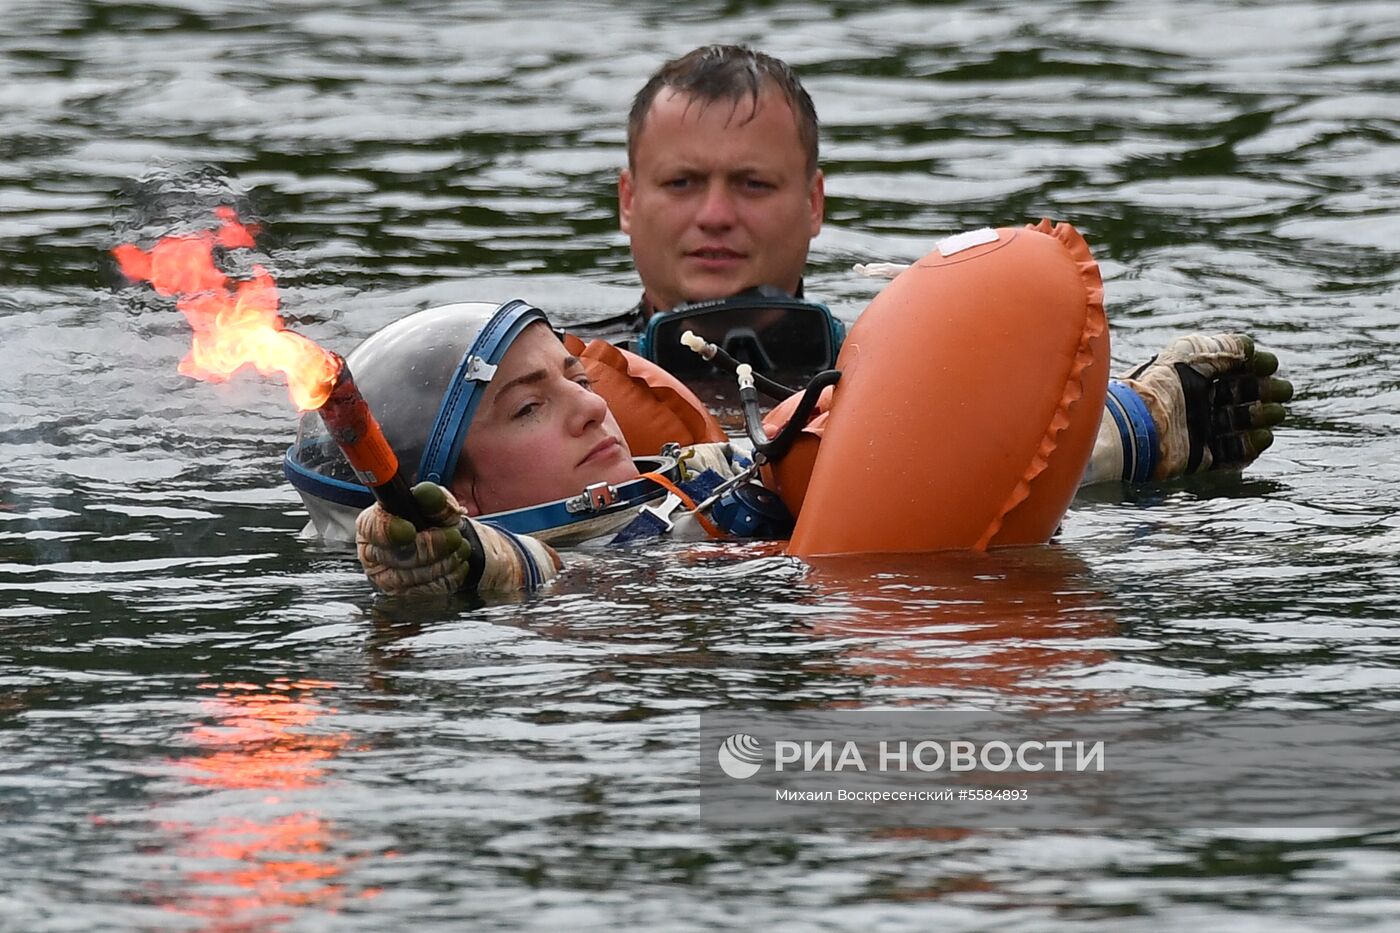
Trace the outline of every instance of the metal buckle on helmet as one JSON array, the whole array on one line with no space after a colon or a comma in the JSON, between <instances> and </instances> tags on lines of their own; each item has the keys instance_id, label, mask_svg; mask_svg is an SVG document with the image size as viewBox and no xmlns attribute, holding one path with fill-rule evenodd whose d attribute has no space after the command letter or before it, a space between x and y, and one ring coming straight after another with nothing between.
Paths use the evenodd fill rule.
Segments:
<instances>
[{"instance_id":1,"label":"metal buckle on helmet","mask_svg":"<svg viewBox=\"0 0 1400 933\"><path fill-rule=\"evenodd\" d=\"M470 381L489 382L494 378L498 366L488 363L483 357L474 355L467 360L467 362L463 378Z\"/></svg>"},{"instance_id":2,"label":"metal buckle on helmet","mask_svg":"<svg viewBox=\"0 0 1400 933\"><path fill-rule=\"evenodd\" d=\"M567 500L564 504L565 510L572 514L601 511L615 504L617 500L617 492L616 488L604 482L588 485L579 495Z\"/></svg>"}]
</instances>

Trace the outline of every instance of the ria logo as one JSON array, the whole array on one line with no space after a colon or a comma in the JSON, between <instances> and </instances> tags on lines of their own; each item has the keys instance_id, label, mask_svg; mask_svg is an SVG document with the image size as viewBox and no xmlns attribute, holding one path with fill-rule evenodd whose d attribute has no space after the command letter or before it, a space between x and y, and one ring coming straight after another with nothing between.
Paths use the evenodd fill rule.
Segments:
<instances>
[{"instance_id":1,"label":"ria logo","mask_svg":"<svg viewBox=\"0 0 1400 933\"><path fill-rule=\"evenodd\" d=\"M762 752L760 742L749 734L737 733L729 736L719 747L717 757L719 765L726 775L737 780L742 780L752 777L760 770L762 762Z\"/></svg>"}]
</instances>

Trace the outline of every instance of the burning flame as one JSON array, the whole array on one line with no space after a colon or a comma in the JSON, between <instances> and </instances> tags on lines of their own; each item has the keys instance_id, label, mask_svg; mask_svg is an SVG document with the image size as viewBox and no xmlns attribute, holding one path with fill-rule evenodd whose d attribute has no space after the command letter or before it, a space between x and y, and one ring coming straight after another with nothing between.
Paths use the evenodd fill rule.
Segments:
<instances>
[{"instance_id":1,"label":"burning flame","mask_svg":"<svg viewBox=\"0 0 1400 933\"><path fill-rule=\"evenodd\" d=\"M301 411L320 408L329 396L339 369L336 359L311 340L286 329L278 313L279 300L273 278L261 265L254 265L252 279L233 283L214 263L214 248L251 248L254 244L253 232L239 222L234 209L220 206L214 212L219 221L219 228L190 235L163 237L147 252L132 244L119 245L112 251L124 276L134 281L149 281L159 295L173 296L194 331L190 353L179 363L179 373L199 379L221 383L245 365L253 365L263 376L280 374L286 379L291 399Z\"/></svg>"}]
</instances>

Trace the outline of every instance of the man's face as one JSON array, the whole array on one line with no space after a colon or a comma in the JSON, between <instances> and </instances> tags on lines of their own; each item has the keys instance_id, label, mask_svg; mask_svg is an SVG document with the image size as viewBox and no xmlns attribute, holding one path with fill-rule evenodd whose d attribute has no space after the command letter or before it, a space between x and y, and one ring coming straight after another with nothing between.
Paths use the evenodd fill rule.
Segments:
<instances>
[{"instance_id":1,"label":"man's face","mask_svg":"<svg viewBox=\"0 0 1400 933\"><path fill-rule=\"evenodd\" d=\"M580 361L568 353L544 323L534 323L517 337L499 364L472 421L463 449L471 470L461 469L453 483L453 493L470 515L486 514L528 506L579 494L587 485L600 482L621 483L638 476L627 443L605 400L593 391Z\"/></svg>"},{"instance_id":2,"label":"man's face","mask_svg":"<svg viewBox=\"0 0 1400 933\"><path fill-rule=\"evenodd\" d=\"M653 102L633 147L632 164L619 178L620 227L630 238L634 260L648 298L656 309L668 309L682 302L726 297L753 286L769 283L794 293L802 275L810 241L820 229L824 207L824 184L821 172L809 177L794 113L782 94L769 86L759 96L756 110L746 98L735 107L727 99L705 103L663 87Z\"/></svg>"}]
</instances>

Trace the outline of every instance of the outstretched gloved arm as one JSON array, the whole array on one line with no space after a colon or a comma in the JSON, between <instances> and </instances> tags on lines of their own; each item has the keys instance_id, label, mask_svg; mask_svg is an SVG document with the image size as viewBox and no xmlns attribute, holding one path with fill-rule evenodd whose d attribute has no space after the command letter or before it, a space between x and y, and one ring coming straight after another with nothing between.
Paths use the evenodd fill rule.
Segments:
<instances>
[{"instance_id":1,"label":"outstretched gloved arm","mask_svg":"<svg viewBox=\"0 0 1400 933\"><path fill-rule=\"evenodd\" d=\"M1211 469L1240 469L1252 463L1273 441L1272 429L1285 419L1284 403L1292 398L1293 386L1274 376L1279 364L1274 354L1256 350L1252 339L1242 334L1188 335L1172 341L1161 353L1126 375L1112 380L1097 443L1082 484L1111 480L1138 482L1166 479Z\"/></svg>"},{"instance_id":2,"label":"outstretched gloved arm","mask_svg":"<svg viewBox=\"0 0 1400 933\"><path fill-rule=\"evenodd\" d=\"M411 522L388 513L377 503L361 512L356 521L357 553L371 584L386 594L500 593L534 589L558 574L563 565L554 549L528 536L520 536L468 518L448 490L426 481L412 488L422 510L436 526L417 533Z\"/></svg>"}]
</instances>

